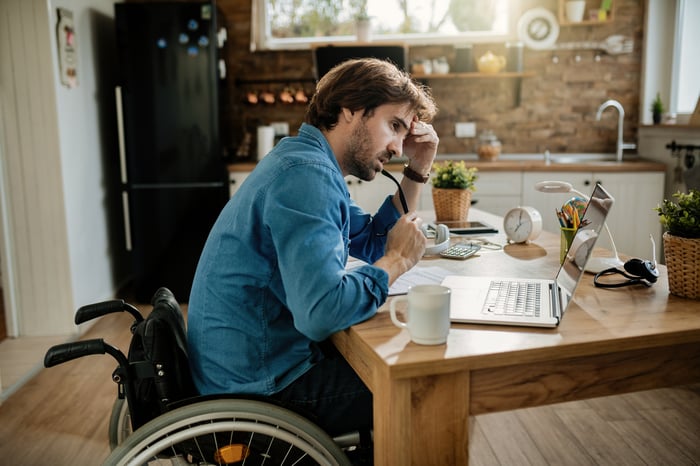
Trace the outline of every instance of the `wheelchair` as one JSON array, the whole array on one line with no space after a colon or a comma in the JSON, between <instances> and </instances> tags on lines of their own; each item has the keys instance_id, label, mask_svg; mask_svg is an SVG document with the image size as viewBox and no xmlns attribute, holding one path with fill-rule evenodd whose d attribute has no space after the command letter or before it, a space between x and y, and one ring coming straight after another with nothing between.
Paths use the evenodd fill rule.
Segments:
<instances>
[{"instance_id":1,"label":"wheelchair","mask_svg":"<svg viewBox=\"0 0 700 466\"><path fill-rule=\"evenodd\" d=\"M133 306L121 300L112 300L81 307L76 313L75 322L79 324L110 313L127 312L134 317L128 357L117 348L99 339L72 342L53 346L46 353L44 364L47 368L88 355L109 354L119 363L111 377L118 387L118 395L112 410L109 425L110 454L104 462L107 466L157 464L186 465L306 465L351 466L350 457L362 446L359 433L351 433L334 439L303 415L268 399L248 396L223 395L215 397L198 395L192 381L187 354L185 323L180 307L172 293L166 288L160 288L152 298L153 310L146 318Z\"/></svg>"}]
</instances>

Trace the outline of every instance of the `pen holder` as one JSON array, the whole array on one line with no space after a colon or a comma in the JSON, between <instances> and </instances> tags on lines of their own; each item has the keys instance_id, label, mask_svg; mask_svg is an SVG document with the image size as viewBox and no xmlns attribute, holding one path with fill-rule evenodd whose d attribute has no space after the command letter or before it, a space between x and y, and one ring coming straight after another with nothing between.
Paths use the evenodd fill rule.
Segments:
<instances>
[{"instance_id":1,"label":"pen holder","mask_svg":"<svg viewBox=\"0 0 700 466\"><path fill-rule=\"evenodd\" d=\"M571 245L573 239L575 235L576 229L574 228L564 228L560 228L561 233L560 252L560 264L563 264L567 253Z\"/></svg>"}]
</instances>

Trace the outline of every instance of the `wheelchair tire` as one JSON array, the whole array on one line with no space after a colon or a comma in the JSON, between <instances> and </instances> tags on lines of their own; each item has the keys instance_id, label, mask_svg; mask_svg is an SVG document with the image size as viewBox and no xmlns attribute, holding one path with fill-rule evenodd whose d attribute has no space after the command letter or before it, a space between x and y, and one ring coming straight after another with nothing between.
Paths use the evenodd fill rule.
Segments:
<instances>
[{"instance_id":1,"label":"wheelchair tire","mask_svg":"<svg viewBox=\"0 0 700 466\"><path fill-rule=\"evenodd\" d=\"M143 425L124 440L105 460L104 466L141 465L160 459L170 459L173 464L226 464L233 463L251 466L318 465L351 466L348 458L328 434L307 419L293 412L267 402L243 399L217 399L198 402L168 412Z\"/></svg>"},{"instance_id":2,"label":"wheelchair tire","mask_svg":"<svg viewBox=\"0 0 700 466\"><path fill-rule=\"evenodd\" d=\"M110 417L108 435L109 436L110 450L114 450L119 445L132 433L131 418L126 399L122 398L116 398L112 408L112 411Z\"/></svg>"}]
</instances>

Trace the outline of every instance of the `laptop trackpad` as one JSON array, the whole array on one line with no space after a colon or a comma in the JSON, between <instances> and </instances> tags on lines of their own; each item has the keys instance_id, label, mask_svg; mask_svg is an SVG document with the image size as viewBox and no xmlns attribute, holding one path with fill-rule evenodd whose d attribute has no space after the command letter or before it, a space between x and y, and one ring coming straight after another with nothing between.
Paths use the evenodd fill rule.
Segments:
<instances>
[{"instance_id":1,"label":"laptop trackpad","mask_svg":"<svg viewBox=\"0 0 700 466\"><path fill-rule=\"evenodd\" d=\"M488 287L492 278L470 277L449 276L441 283L445 286L451 288L451 295L450 318L459 320L471 317L475 317L481 314L488 291Z\"/></svg>"}]
</instances>

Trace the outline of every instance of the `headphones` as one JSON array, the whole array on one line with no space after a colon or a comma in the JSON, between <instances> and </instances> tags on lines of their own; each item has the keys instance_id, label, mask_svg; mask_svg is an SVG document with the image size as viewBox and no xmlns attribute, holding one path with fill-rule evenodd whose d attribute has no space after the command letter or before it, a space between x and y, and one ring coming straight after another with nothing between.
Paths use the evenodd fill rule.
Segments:
<instances>
[{"instance_id":1,"label":"headphones","mask_svg":"<svg viewBox=\"0 0 700 466\"><path fill-rule=\"evenodd\" d=\"M449 228L443 224L433 225L435 224L423 224L420 229L428 239L434 238L434 245L426 247L424 255L436 255L442 252L448 248L450 244L450 235Z\"/></svg>"},{"instance_id":2,"label":"headphones","mask_svg":"<svg viewBox=\"0 0 700 466\"><path fill-rule=\"evenodd\" d=\"M652 253L653 261L645 260L635 258L623 263L624 271L617 268L610 268L597 273L594 278L594 283L596 287L607 288L616 288L639 284L649 287L656 282L659 276L659 272L656 266L656 246L652 235L649 236L652 244ZM620 274L628 280L622 282L604 283L599 281L600 278L611 274Z\"/></svg>"},{"instance_id":3,"label":"headphones","mask_svg":"<svg viewBox=\"0 0 700 466\"><path fill-rule=\"evenodd\" d=\"M594 278L594 282L595 286L603 288L616 288L639 284L649 287L658 280L659 273L655 263L647 260L643 260L634 258L624 263L624 271L617 268L610 268L597 273ZM622 282L604 283L599 281L600 278L611 274L619 274L628 279Z\"/></svg>"}]
</instances>

